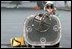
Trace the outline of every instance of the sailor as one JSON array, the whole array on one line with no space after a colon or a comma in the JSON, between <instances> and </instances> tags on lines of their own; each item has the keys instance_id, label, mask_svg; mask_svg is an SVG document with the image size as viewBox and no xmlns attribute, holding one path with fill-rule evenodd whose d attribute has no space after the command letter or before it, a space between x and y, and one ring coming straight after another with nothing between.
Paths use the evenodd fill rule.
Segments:
<instances>
[{"instance_id":1,"label":"sailor","mask_svg":"<svg viewBox=\"0 0 72 49\"><path fill-rule=\"evenodd\" d=\"M50 14L54 14L55 16L56 9L54 5L53 1L37 1L37 6L34 7L35 10L38 10L43 9L47 11L49 15Z\"/></svg>"}]
</instances>

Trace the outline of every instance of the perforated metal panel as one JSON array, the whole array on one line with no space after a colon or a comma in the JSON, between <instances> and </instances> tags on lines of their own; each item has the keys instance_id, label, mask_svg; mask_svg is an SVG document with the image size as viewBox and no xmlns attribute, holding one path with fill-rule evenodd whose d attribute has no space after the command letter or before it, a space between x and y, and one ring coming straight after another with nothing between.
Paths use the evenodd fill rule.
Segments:
<instances>
[{"instance_id":1,"label":"perforated metal panel","mask_svg":"<svg viewBox=\"0 0 72 49\"><path fill-rule=\"evenodd\" d=\"M54 45L54 44L57 44L60 41L60 38L61 38L61 24L60 24L60 20L58 19L58 17L55 16L50 16L50 19L48 19L46 18L44 19L44 22L41 23L41 25L39 25L39 21L37 22L37 20L34 20L34 16L31 16L27 18L27 20L25 21L25 23L24 23L24 37L25 37L25 41L31 45L37 45L38 46L38 45ZM34 20L34 21L33 20Z\"/></svg>"}]
</instances>

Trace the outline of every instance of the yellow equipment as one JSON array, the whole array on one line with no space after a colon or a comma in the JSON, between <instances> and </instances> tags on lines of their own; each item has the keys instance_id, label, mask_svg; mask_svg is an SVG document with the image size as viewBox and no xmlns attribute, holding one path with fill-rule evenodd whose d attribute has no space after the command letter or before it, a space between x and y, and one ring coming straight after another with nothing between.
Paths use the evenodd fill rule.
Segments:
<instances>
[{"instance_id":1,"label":"yellow equipment","mask_svg":"<svg viewBox=\"0 0 72 49\"><path fill-rule=\"evenodd\" d=\"M24 37L22 35L21 37L17 37L13 38L10 39L11 46L21 46L25 45Z\"/></svg>"}]
</instances>

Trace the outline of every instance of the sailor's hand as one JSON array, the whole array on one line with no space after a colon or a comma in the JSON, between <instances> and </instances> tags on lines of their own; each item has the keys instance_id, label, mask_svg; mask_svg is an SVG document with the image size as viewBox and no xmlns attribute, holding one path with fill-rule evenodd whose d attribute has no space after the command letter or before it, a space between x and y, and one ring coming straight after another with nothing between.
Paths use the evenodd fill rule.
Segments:
<instances>
[{"instance_id":1,"label":"sailor's hand","mask_svg":"<svg viewBox=\"0 0 72 49\"><path fill-rule=\"evenodd\" d=\"M36 10L40 10L40 7L39 6L35 6L34 9Z\"/></svg>"}]
</instances>

